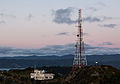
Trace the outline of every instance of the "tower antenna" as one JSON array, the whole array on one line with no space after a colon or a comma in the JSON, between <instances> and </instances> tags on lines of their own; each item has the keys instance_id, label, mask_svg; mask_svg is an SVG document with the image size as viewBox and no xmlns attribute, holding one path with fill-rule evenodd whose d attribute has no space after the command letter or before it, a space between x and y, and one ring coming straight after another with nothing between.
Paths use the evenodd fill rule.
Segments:
<instances>
[{"instance_id":1,"label":"tower antenna","mask_svg":"<svg viewBox=\"0 0 120 84\"><path fill-rule=\"evenodd\" d=\"M81 10L82 9L79 9L79 13L78 24L78 29L77 40L75 46L75 54L73 62L73 70L76 70L74 69L79 68L87 66L87 60L85 54L85 50L84 45L83 36L82 23Z\"/></svg>"}]
</instances>

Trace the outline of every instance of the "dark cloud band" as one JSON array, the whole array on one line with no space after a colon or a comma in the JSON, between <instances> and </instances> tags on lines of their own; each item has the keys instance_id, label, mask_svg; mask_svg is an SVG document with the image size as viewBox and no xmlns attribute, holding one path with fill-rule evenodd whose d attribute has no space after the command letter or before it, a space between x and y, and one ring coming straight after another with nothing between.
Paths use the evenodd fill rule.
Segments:
<instances>
[{"instance_id":1,"label":"dark cloud band","mask_svg":"<svg viewBox=\"0 0 120 84\"><path fill-rule=\"evenodd\" d=\"M78 19L74 20L70 19L72 18L72 13L74 12L74 8L68 7L70 8L63 9L59 9L55 11L55 9L52 14L53 14L54 18L53 17L53 22L57 23L58 24L73 24L78 22ZM103 22L104 21L114 19L111 17L103 16L99 17L95 16L97 17L90 16L86 16L88 17L83 17L82 20L83 22L87 22L91 23L96 22ZM91 9L95 11L98 9L92 8L90 8L91 11Z\"/></svg>"},{"instance_id":2,"label":"dark cloud band","mask_svg":"<svg viewBox=\"0 0 120 84\"><path fill-rule=\"evenodd\" d=\"M53 22L60 24L66 23L67 24L72 24L78 22L71 19L71 13L73 12L73 8L69 7L70 8L63 9L59 9L55 11L53 11L54 19L53 17Z\"/></svg>"}]
</instances>

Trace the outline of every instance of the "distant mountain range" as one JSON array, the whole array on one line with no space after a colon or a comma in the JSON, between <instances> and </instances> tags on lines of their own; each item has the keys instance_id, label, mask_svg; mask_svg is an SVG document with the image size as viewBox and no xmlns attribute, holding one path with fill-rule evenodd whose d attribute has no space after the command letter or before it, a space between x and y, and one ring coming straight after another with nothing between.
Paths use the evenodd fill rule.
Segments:
<instances>
[{"instance_id":1,"label":"distant mountain range","mask_svg":"<svg viewBox=\"0 0 120 84\"><path fill-rule=\"evenodd\" d=\"M8 47L1 47L0 45L0 57L5 57L20 56L34 56L32 55L39 56L47 56L51 55L62 56L70 54L74 54L75 53L75 49L74 45L76 44L72 43L71 44L61 45L54 45L46 46L42 48L34 49L23 49ZM85 44L85 54L88 55L99 55L110 54L108 55L113 54L120 54L120 48L113 48L98 46L94 46L87 44ZM109 44L108 42L107 44Z\"/></svg>"},{"instance_id":2,"label":"distant mountain range","mask_svg":"<svg viewBox=\"0 0 120 84\"><path fill-rule=\"evenodd\" d=\"M37 55L29 56L24 56L8 57L0 57L0 68L21 68L30 67L34 67L35 65L39 67L46 66L72 66L73 60L74 55L68 54L70 55L58 56L53 55L49 56L35 56ZM88 65L95 65L95 63L97 60L99 65L105 64L108 65L111 65L115 67L120 68L120 54L115 54L111 55L87 55Z\"/></svg>"}]
</instances>

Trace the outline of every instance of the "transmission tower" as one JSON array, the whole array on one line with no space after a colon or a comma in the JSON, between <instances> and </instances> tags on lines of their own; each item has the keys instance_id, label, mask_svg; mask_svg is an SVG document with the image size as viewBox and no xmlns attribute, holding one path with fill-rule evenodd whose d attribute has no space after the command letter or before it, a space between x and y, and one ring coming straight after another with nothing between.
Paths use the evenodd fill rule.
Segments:
<instances>
[{"instance_id":1,"label":"transmission tower","mask_svg":"<svg viewBox=\"0 0 120 84\"><path fill-rule=\"evenodd\" d=\"M79 12L78 25L78 29L77 40L75 46L75 54L73 64L73 70L77 68L79 68L87 66L87 62L85 54L85 50L84 45L83 36L82 23L81 10L80 8Z\"/></svg>"}]
</instances>

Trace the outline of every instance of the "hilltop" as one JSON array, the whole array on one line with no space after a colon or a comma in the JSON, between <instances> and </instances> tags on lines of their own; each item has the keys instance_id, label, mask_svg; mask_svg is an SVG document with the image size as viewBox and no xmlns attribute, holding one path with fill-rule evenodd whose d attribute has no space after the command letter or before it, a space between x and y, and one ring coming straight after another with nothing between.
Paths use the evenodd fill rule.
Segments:
<instances>
[{"instance_id":1,"label":"hilltop","mask_svg":"<svg viewBox=\"0 0 120 84\"><path fill-rule=\"evenodd\" d=\"M101 65L103 66L88 66L83 68L77 69L68 73L69 69L68 71L69 68L63 67L43 67L49 72L51 72L55 74L55 79L46 81L35 81L31 79L30 78L30 73L34 71L33 70L32 68L28 68L23 70L14 70L4 71L0 71L0 84L120 84L120 69L117 69L111 66L105 65ZM59 72L63 73L63 75L59 74ZM64 74L65 73L67 74Z\"/></svg>"},{"instance_id":2,"label":"hilltop","mask_svg":"<svg viewBox=\"0 0 120 84\"><path fill-rule=\"evenodd\" d=\"M112 67L112 66L103 65L101 66L89 66L84 68L78 69L70 73L63 79L66 83L73 84L120 84L120 70Z\"/></svg>"},{"instance_id":3,"label":"hilltop","mask_svg":"<svg viewBox=\"0 0 120 84\"><path fill-rule=\"evenodd\" d=\"M103 66L89 66L79 69L74 70L76 71L72 71L67 75L62 78L57 80L57 82L53 81L51 81L50 84L54 84L54 83L57 84L120 84L120 70L115 68L111 66L105 65L101 65ZM47 84L49 84L50 83L44 83ZM45 84L43 83L41 83L43 84Z\"/></svg>"}]
</instances>

